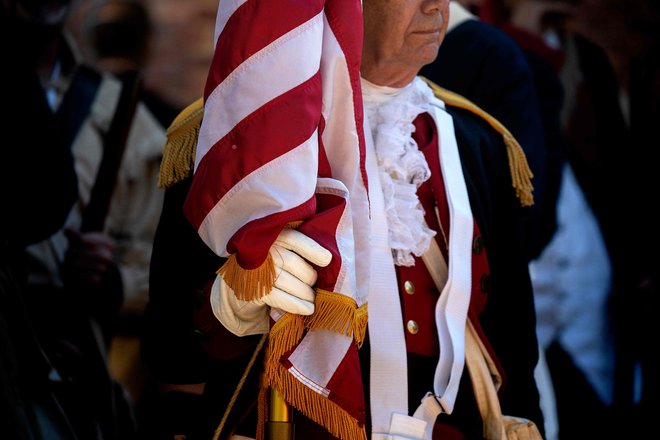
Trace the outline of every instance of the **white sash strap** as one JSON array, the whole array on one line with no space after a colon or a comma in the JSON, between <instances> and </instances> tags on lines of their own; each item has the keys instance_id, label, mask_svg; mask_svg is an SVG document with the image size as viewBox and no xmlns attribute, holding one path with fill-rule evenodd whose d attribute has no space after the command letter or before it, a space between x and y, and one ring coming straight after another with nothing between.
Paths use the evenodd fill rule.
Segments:
<instances>
[{"instance_id":1,"label":"white sash strap","mask_svg":"<svg viewBox=\"0 0 660 440\"><path fill-rule=\"evenodd\" d=\"M368 175L376 177L369 180L369 187L371 207L371 273L369 293L369 323L368 327L370 346L370 398L373 439L390 439L390 432L393 419L399 420L398 414L407 417L408 411L407 362L404 329L394 262L388 240L388 231L380 182L378 178L377 165L371 132L365 125L365 134L367 149L366 163Z\"/></svg>"},{"instance_id":2,"label":"white sash strap","mask_svg":"<svg viewBox=\"0 0 660 440\"><path fill-rule=\"evenodd\" d=\"M428 392L422 400L421 404L416 410L413 416L418 419L426 421L426 426L424 435L424 439L431 439L434 425L438 415L444 411L440 401L438 399L432 392Z\"/></svg>"},{"instance_id":3,"label":"white sash strap","mask_svg":"<svg viewBox=\"0 0 660 440\"><path fill-rule=\"evenodd\" d=\"M413 416L426 422L425 439L431 439L434 424L437 417L441 412L452 413L465 361L464 343L465 339L465 326L471 293L471 241L473 229L473 221L456 142L451 116L441 108L436 108L433 114L438 133L441 168L446 188L450 219L449 251L450 259L449 266L444 258L436 241L432 240L429 248L422 258L437 288L442 292L436 306L435 316L440 344L440 357L434 380L434 393L427 393Z\"/></svg>"},{"instance_id":4,"label":"white sash strap","mask_svg":"<svg viewBox=\"0 0 660 440\"><path fill-rule=\"evenodd\" d=\"M440 412L452 413L465 359L464 345L465 327L471 292L471 245L473 229L473 220L460 160L451 116L443 110L444 104L437 99L431 113L437 128L441 169L447 192L450 219L449 254L448 278L436 307L435 315L440 343L440 358L434 378L434 393L425 397L413 417L408 416L407 397L407 370L404 333L396 279L391 255L382 245L386 240L386 235L380 235L380 228L386 234L386 223L384 219L382 201L378 197L379 191L377 179L370 181L372 217L372 267L382 267L385 271L372 274L369 302L369 333L371 345L371 390L370 396L373 431L372 440L413 439L430 439L435 419ZM373 147L368 149L367 166L374 164ZM435 240L430 241L438 249Z\"/></svg>"},{"instance_id":5,"label":"white sash strap","mask_svg":"<svg viewBox=\"0 0 660 440\"><path fill-rule=\"evenodd\" d=\"M421 419L402 414L395 414L392 414L392 416L390 427L390 434L391 438L420 439L424 439L428 424L428 423Z\"/></svg>"},{"instance_id":6,"label":"white sash strap","mask_svg":"<svg viewBox=\"0 0 660 440\"><path fill-rule=\"evenodd\" d=\"M470 301L472 280L471 267L472 258L471 245L474 225L469 200L456 141L452 117L444 110L444 104L438 100L438 107L434 107L434 117L438 131L440 163L447 193L450 221L448 277L436 306L435 315L440 345L440 357L434 380L434 392L439 398L443 408L448 413L452 413L465 361L464 343L465 339L465 325ZM440 252L436 242L432 240L431 247L436 249L436 253Z\"/></svg>"}]
</instances>

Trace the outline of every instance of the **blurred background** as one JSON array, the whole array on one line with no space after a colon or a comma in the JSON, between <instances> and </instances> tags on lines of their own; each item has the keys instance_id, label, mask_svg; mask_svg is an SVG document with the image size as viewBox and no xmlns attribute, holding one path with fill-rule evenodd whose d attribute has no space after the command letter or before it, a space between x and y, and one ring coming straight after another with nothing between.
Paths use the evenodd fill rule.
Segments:
<instances>
[{"instance_id":1,"label":"blurred background","mask_svg":"<svg viewBox=\"0 0 660 440\"><path fill-rule=\"evenodd\" d=\"M201 96L213 51L213 36L218 0L141 0L137 1L147 11L150 28L147 36L148 50L144 60L143 71L145 89L160 97L167 104L175 108L181 109ZM102 0L79 0L78 5L71 15L67 26L80 44L81 53L86 61L94 63L95 59L90 33L93 27L110 22L116 17L109 8L104 8L105 3L114 3Z\"/></svg>"},{"instance_id":2,"label":"blurred background","mask_svg":"<svg viewBox=\"0 0 660 440\"><path fill-rule=\"evenodd\" d=\"M653 325L660 295L657 221L660 106L660 0L455 0L450 29L437 61L421 73L441 85L464 95L511 126L526 152L540 146L534 153L537 229L530 245L530 269L536 297L539 339L545 376L540 377L548 440L621 437L641 438L643 432L655 432L654 419L659 382L657 330ZM40 131L47 140L52 125L71 120L79 131L62 141L78 180L78 198L64 224L19 244L27 257L19 272L26 274L25 301L38 341L59 372L70 370L72 383L90 387L116 381L119 392L108 392L109 401L125 401L125 409L109 411L102 400L87 416L83 407L94 392L82 390L64 393L74 415L80 413L80 432L104 432L96 438L149 438L140 424L153 420L157 389L140 357L140 336L143 314L149 298L148 275L152 241L162 205L163 191L156 186L166 129L182 109L202 96L213 52L213 36L218 0L0 0L2 52L6 59L16 60L16 70L2 68L3 97L9 97L8 107L27 105L22 114L36 115L20 132ZM523 83L513 82L508 58L496 58L495 39L522 60L522 81L531 86L526 116L505 103ZM43 141L14 133L14 126L28 118L3 120L6 145L27 145L11 163L32 160ZM97 183L105 178L108 186L101 224L89 229L84 220ZM110 137L122 146L110 178L98 176L106 162L103 152ZM81 73L94 90L93 99L67 99ZM63 300L82 286L97 293L92 301L75 298L72 308ZM5 190L27 176L19 168L9 170ZM101 262L98 273L79 265L91 254ZM80 375L80 364L100 367L98 378ZM35 194L24 193L27 200L42 197L43 184L34 181ZM27 86L39 89L34 102L25 99ZM454 72L464 83L449 83L448 71ZM35 363L17 353L17 366ZM91 316L96 324L90 327L80 316ZM68 213L74 194L60 208ZM465 26L483 22L489 30ZM72 318L53 310L80 313ZM111 412L117 415L116 421L103 420ZM483 53L484 39L494 45ZM48 383L68 380L49 376ZM88 339L78 338L80 332L92 335Z\"/></svg>"}]
</instances>

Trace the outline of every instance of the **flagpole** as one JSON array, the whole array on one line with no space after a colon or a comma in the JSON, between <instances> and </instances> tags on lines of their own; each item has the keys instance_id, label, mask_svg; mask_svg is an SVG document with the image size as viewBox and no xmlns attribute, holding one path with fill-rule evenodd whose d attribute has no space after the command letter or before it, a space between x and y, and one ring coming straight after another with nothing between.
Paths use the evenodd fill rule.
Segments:
<instances>
[{"instance_id":1,"label":"flagpole","mask_svg":"<svg viewBox=\"0 0 660 440\"><path fill-rule=\"evenodd\" d=\"M276 389L271 387L270 391L269 412L269 419L266 425L266 440L294 440L294 426L292 418L292 410L282 396Z\"/></svg>"}]
</instances>

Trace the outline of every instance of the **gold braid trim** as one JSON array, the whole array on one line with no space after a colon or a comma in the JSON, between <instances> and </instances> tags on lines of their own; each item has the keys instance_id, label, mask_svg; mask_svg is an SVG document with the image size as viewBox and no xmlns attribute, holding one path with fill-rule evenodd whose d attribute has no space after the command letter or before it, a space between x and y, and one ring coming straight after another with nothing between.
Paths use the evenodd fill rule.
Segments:
<instances>
[{"instance_id":1,"label":"gold braid trim","mask_svg":"<svg viewBox=\"0 0 660 440\"><path fill-rule=\"evenodd\" d=\"M323 329L353 337L360 348L364 340L368 315L366 304L358 308L356 302L351 298L344 295L316 288L315 311L313 315L305 317L305 327L311 329Z\"/></svg>"},{"instance_id":2,"label":"gold braid trim","mask_svg":"<svg viewBox=\"0 0 660 440\"><path fill-rule=\"evenodd\" d=\"M512 179L512 184L522 207L533 205L533 186L531 182L533 175L530 169L524 153L520 145L509 131L495 118L464 97L441 87L429 80L421 77L432 89L436 96L448 105L458 107L469 111L479 116L484 119L497 131L501 134L506 145L510 171Z\"/></svg>"},{"instance_id":3,"label":"gold braid trim","mask_svg":"<svg viewBox=\"0 0 660 440\"><path fill-rule=\"evenodd\" d=\"M238 299L245 301L250 301L261 298L270 292L275 284L276 276L274 263L270 252L263 263L258 267L254 269L245 269L240 266L235 255L231 255L228 259L216 273L222 276L227 285L231 288Z\"/></svg>"},{"instance_id":4,"label":"gold braid trim","mask_svg":"<svg viewBox=\"0 0 660 440\"><path fill-rule=\"evenodd\" d=\"M200 98L180 112L168 128L166 132L167 140L165 144L159 174L158 188L167 188L189 176L194 166L195 153L197 141L203 115L203 99Z\"/></svg>"},{"instance_id":5,"label":"gold braid trim","mask_svg":"<svg viewBox=\"0 0 660 440\"><path fill-rule=\"evenodd\" d=\"M271 330L270 334L264 374L267 385L276 389L284 397L285 401L300 411L314 422L322 426L337 438L348 440L366 440L367 438L364 426L360 426L356 420L328 398L311 390L288 372L280 362L281 357L298 343L303 336L304 328L304 322L301 316L286 314L279 319ZM263 432L263 426L258 426L258 432Z\"/></svg>"}]
</instances>

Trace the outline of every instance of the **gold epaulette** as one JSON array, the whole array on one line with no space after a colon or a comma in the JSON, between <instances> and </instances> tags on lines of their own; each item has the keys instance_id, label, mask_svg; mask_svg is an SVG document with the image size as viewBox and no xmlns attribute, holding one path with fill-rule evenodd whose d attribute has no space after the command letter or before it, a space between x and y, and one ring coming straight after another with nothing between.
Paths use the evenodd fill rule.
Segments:
<instances>
[{"instance_id":1,"label":"gold epaulette","mask_svg":"<svg viewBox=\"0 0 660 440\"><path fill-rule=\"evenodd\" d=\"M194 166L195 154L196 146L204 110L202 97L181 111L168 128L166 132L167 141L164 147L163 156L160 168L158 186L161 188L167 188L189 176Z\"/></svg>"},{"instance_id":2,"label":"gold epaulette","mask_svg":"<svg viewBox=\"0 0 660 440\"><path fill-rule=\"evenodd\" d=\"M512 184L516 192L516 194L522 206L530 206L534 203L532 194L533 188L531 181L533 175L530 169L524 152L519 144L510 132L495 118L464 97L441 87L426 78L422 78L432 89L436 96L448 105L464 109L469 111L477 115L487 121L495 130L501 134L506 145L510 171L512 178Z\"/></svg>"}]
</instances>

